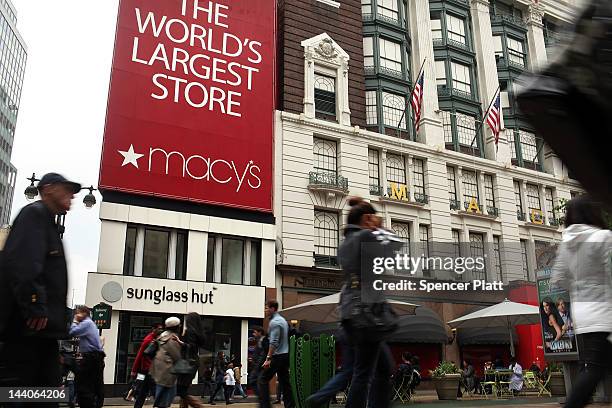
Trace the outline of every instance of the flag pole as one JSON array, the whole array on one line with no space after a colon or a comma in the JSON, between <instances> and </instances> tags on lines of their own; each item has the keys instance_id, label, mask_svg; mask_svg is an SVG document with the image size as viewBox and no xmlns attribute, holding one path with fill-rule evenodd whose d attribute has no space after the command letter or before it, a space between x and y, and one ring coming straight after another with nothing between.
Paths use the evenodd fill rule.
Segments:
<instances>
[{"instance_id":1,"label":"flag pole","mask_svg":"<svg viewBox=\"0 0 612 408\"><path fill-rule=\"evenodd\" d=\"M398 131L398 137L402 136L401 135L400 125L405 116L407 110L410 103L411 98L419 78L424 68L424 65L426 61L426 57L422 63L421 67L414 83L408 95L408 98L405 105L405 109L403 111L399 121L397 125ZM415 130L416 132L416 124L413 125ZM414 124L414 119L413 122Z\"/></svg>"},{"instance_id":2,"label":"flag pole","mask_svg":"<svg viewBox=\"0 0 612 408\"><path fill-rule=\"evenodd\" d=\"M497 95L500 90L500 86L498 86L498 87L484 114L484 115L475 133L475 135L470 145L470 148L473 149L473 145L477 137L479 132L482 128L484 124L491 107L496 99ZM501 111L501 107L500 105L500 109ZM500 115L502 114L500 111Z\"/></svg>"}]
</instances>

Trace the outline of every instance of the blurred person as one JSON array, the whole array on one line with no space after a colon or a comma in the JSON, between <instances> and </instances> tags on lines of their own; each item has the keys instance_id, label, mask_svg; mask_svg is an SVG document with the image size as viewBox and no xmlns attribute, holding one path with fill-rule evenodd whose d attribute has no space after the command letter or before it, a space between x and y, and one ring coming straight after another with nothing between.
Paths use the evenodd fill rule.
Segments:
<instances>
[{"instance_id":1,"label":"blurred person","mask_svg":"<svg viewBox=\"0 0 612 408\"><path fill-rule=\"evenodd\" d=\"M150 373L153 357L147 355L143 352L152 344L163 331L163 326L160 322L153 325L150 333L145 336L140 346L133 364L131 372L131 376L134 380L134 408L142 408L147 398L155 389L155 383Z\"/></svg>"},{"instance_id":2,"label":"blurred person","mask_svg":"<svg viewBox=\"0 0 612 408\"><path fill-rule=\"evenodd\" d=\"M252 386L256 395L258 395L258 389L257 382L263 367L269 346L268 338L262 326L254 326L252 329L256 344L252 359L252 370L249 374L248 385Z\"/></svg>"},{"instance_id":3,"label":"blurred person","mask_svg":"<svg viewBox=\"0 0 612 408\"><path fill-rule=\"evenodd\" d=\"M177 376L177 394L181 399L181 408L191 407L198 408L203 406L201 402L195 397L188 394L188 390L199 368L199 348L205 346L205 340L204 329L200 315L195 312L191 312L185 317L184 332L182 339L184 356L189 362L193 368L193 375L182 374Z\"/></svg>"},{"instance_id":4,"label":"blurred person","mask_svg":"<svg viewBox=\"0 0 612 408\"><path fill-rule=\"evenodd\" d=\"M241 371L242 365L241 363L237 361L234 365L233 371L234 369L235 386L234 395L236 392L239 394L244 398L247 398L247 395L241 383L241 377L242 373Z\"/></svg>"},{"instance_id":5,"label":"blurred person","mask_svg":"<svg viewBox=\"0 0 612 408\"><path fill-rule=\"evenodd\" d=\"M418 356L417 355L413 355L410 360L413 372L411 387L411 390L413 394L415 392L415 388L421 383L420 364L420 360Z\"/></svg>"},{"instance_id":6,"label":"blurred person","mask_svg":"<svg viewBox=\"0 0 612 408\"><path fill-rule=\"evenodd\" d=\"M472 392L475 388L475 370L472 364L466 360L462 360L462 369L461 373L463 385L465 389L468 393Z\"/></svg>"},{"instance_id":7,"label":"blurred person","mask_svg":"<svg viewBox=\"0 0 612 408\"><path fill-rule=\"evenodd\" d=\"M339 258L344 274L345 283L341 292L340 307L341 322L355 353L354 365L351 385L347 399L346 406L350 408L365 408L369 400L369 405L376 408L385 408L389 406L391 397L391 383L392 359L389 349L384 340L397 328L397 317L385 300L383 292L374 290L372 281L379 278L372 270L374 258L394 255L401 247L401 241L392 233L381 229L381 219L372 205L357 196L349 200L350 209L347 219L347 225L344 231L345 238L339 249ZM368 318L368 314L375 315L375 320L385 322L372 327L372 318Z\"/></svg>"},{"instance_id":8,"label":"blurred person","mask_svg":"<svg viewBox=\"0 0 612 408\"><path fill-rule=\"evenodd\" d=\"M499 354L495 359L493 363L493 368L494 370L505 369L506 367L502 358Z\"/></svg>"},{"instance_id":9,"label":"blurred person","mask_svg":"<svg viewBox=\"0 0 612 408\"><path fill-rule=\"evenodd\" d=\"M166 319L164 324L165 330L157 339L158 345L158 349L151 366L150 372L156 384L154 407L159 408L167 408L171 406L173 400L176 395L176 388L177 376L171 372L174 363L181 358L181 351L182 343L179 338L178 334L180 331L180 319L174 316Z\"/></svg>"},{"instance_id":10,"label":"blurred person","mask_svg":"<svg viewBox=\"0 0 612 408\"><path fill-rule=\"evenodd\" d=\"M289 327L287 321L278 313L279 303L275 300L271 300L266 303L266 316L270 318L269 325L269 345L266 357L262 365L262 370L259 376L258 383L258 394L261 408L271 408L270 398L269 383L272 378L277 375L281 386L284 405L285 408L293 408L294 406L291 390L289 376Z\"/></svg>"},{"instance_id":11,"label":"blurred person","mask_svg":"<svg viewBox=\"0 0 612 408\"><path fill-rule=\"evenodd\" d=\"M219 351L216 358L213 362L213 372L215 384L214 390L211 393L210 397L209 404L215 405L215 398L219 392L224 390L224 378L227 367L228 362L223 351Z\"/></svg>"},{"instance_id":12,"label":"blurred person","mask_svg":"<svg viewBox=\"0 0 612 408\"><path fill-rule=\"evenodd\" d=\"M227 366L227 369L224 375L224 394L226 405L232 404L231 397L233 393L235 388L236 382L234 371L234 364L230 361Z\"/></svg>"},{"instance_id":13,"label":"blurred person","mask_svg":"<svg viewBox=\"0 0 612 408\"><path fill-rule=\"evenodd\" d=\"M574 329L577 339L581 370L565 403L566 408L585 407L593 394L599 381L604 378L607 370L612 367L612 319L612 302L609 297L612 292L612 280L610 260L612 252L612 232L608 230L604 221L602 207L587 195L582 195L569 201L566 206L565 228L552 273L550 284L553 288L557 287L570 290L571 308L574 319Z\"/></svg>"},{"instance_id":14,"label":"blurred person","mask_svg":"<svg viewBox=\"0 0 612 408\"><path fill-rule=\"evenodd\" d=\"M541 374L541 370L539 366L536 361L533 361L531 367L530 365L529 371L533 372L536 377L539 378L540 378Z\"/></svg>"},{"instance_id":15,"label":"blurred person","mask_svg":"<svg viewBox=\"0 0 612 408\"><path fill-rule=\"evenodd\" d=\"M563 322L562 332L570 337L574 336L573 326L573 322L565 300L561 297L559 297L556 302L557 310Z\"/></svg>"},{"instance_id":16,"label":"blurred person","mask_svg":"<svg viewBox=\"0 0 612 408\"><path fill-rule=\"evenodd\" d=\"M4 247L0 271L0 386L37 386L58 387L61 382L58 340L67 338L71 316L66 304L68 280L66 260L59 230L56 224L56 216L70 210L72 197L82 188L79 184L69 181L59 174L49 173L43 176L37 186L41 199L24 207L14 220Z\"/></svg>"},{"instance_id":17,"label":"blurred person","mask_svg":"<svg viewBox=\"0 0 612 408\"><path fill-rule=\"evenodd\" d=\"M523 372L522 367L517 361L513 355L510 360L509 369L513 371L513 373L510 379L509 389L512 390L513 394L515 395L522 390L523 386Z\"/></svg>"},{"instance_id":18,"label":"blurred person","mask_svg":"<svg viewBox=\"0 0 612 408\"><path fill-rule=\"evenodd\" d=\"M70 336L79 338L79 351L81 355L81 359L78 363L75 380L77 395L80 407L85 408L99 408L103 406L104 402L104 382L103 378L104 362L105 355L102 346L98 328L94 322L90 319L91 310L86 306L82 305L77 307L73 323L69 332Z\"/></svg>"}]
</instances>

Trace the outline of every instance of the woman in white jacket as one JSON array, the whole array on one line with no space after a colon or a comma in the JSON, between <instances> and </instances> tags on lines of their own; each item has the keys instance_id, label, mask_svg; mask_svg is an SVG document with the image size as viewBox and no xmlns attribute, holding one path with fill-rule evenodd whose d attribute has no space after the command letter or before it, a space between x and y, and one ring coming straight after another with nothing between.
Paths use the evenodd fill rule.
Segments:
<instances>
[{"instance_id":1,"label":"woman in white jacket","mask_svg":"<svg viewBox=\"0 0 612 408\"><path fill-rule=\"evenodd\" d=\"M591 397L598 383L605 375L607 368L612 367L612 282L611 260L612 252L612 233L605 225L602 208L589 197L584 195L567 202L565 224L566 228L563 233L563 239L558 252L551 279L552 286L568 289L571 295L574 330L577 335L578 347L582 369L566 402L565 408L585 407Z\"/></svg>"}]
</instances>

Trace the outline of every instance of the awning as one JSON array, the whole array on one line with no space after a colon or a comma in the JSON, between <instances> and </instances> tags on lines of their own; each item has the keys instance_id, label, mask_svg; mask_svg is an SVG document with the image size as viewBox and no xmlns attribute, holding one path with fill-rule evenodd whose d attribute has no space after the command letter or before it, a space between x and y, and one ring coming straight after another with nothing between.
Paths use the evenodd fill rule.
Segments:
<instances>
[{"instance_id":1,"label":"awning","mask_svg":"<svg viewBox=\"0 0 612 408\"><path fill-rule=\"evenodd\" d=\"M405 316L400 318L400 327L388 341L396 343L431 343L442 344L447 342L448 336L444 324L435 312L428 308L421 306L416 309L416 314L412 316Z\"/></svg>"},{"instance_id":2,"label":"awning","mask_svg":"<svg viewBox=\"0 0 612 408\"><path fill-rule=\"evenodd\" d=\"M504 327L491 327L489 328L459 328L457 331L457 341L460 346L475 345L510 345L508 329ZM518 345L518 337L514 328L512 327L514 343Z\"/></svg>"},{"instance_id":3,"label":"awning","mask_svg":"<svg viewBox=\"0 0 612 408\"><path fill-rule=\"evenodd\" d=\"M426 307L420 306L416 309L416 314L408 316L400 317L399 322L400 327L387 342L392 343L432 343L439 344L446 343L448 339L447 333L443 323L436 313ZM300 331L304 333L308 333L312 336L318 336L321 334L334 334L338 327L338 324L318 324L304 321L300 323Z\"/></svg>"}]
</instances>

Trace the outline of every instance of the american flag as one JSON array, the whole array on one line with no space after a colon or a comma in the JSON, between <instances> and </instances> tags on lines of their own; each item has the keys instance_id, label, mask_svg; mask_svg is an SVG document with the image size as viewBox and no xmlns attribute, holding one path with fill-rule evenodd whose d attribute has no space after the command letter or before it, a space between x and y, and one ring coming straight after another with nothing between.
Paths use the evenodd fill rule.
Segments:
<instances>
[{"instance_id":1,"label":"american flag","mask_svg":"<svg viewBox=\"0 0 612 408\"><path fill-rule=\"evenodd\" d=\"M421 72L415 84L415 86L411 96L411 103L413 110L414 116L415 129L417 133L419 130L422 111L423 94L424 76L424 71Z\"/></svg>"},{"instance_id":2,"label":"american flag","mask_svg":"<svg viewBox=\"0 0 612 408\"><path fill-rule=\"evenodd\" d=\"M498 90L494 98L494 101L489 110L487 114L486 119L488 125L492 131L495 137L495 144L497 147L499 140L499 135L501 128L501 118L500 97L500 93Z\"/></svg>"}]
</instances>

